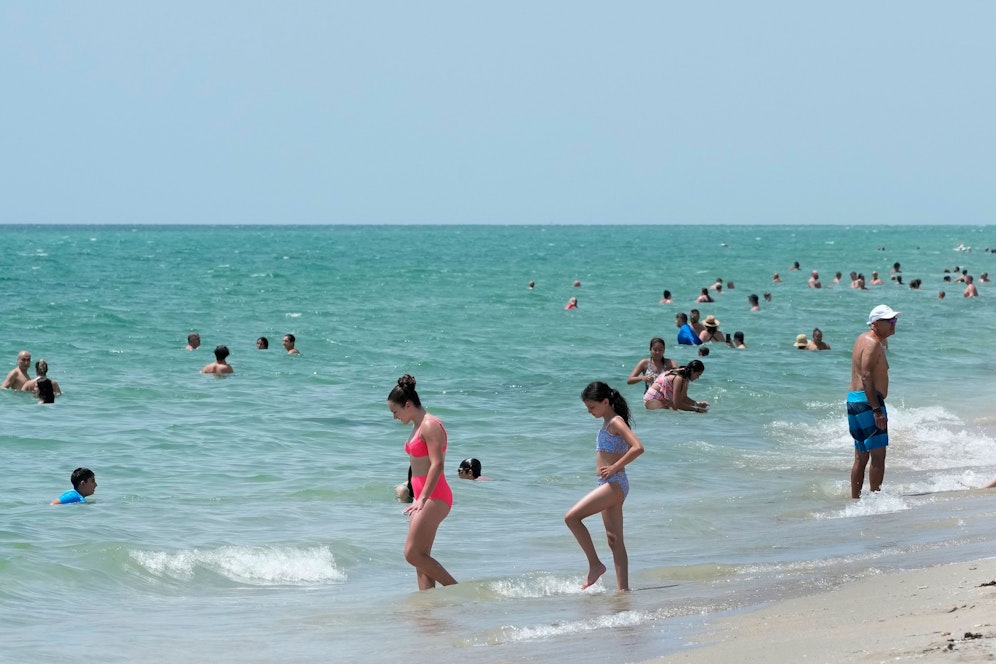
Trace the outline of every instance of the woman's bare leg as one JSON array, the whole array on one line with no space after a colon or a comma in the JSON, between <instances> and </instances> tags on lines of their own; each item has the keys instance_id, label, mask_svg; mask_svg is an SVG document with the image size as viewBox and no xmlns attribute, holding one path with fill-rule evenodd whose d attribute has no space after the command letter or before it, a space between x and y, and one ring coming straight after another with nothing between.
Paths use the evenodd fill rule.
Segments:
<instances>
[{"instance_id":1,"label":"woman's bare leg","mask_svg":"<svg viewBox=\"0 0 996 664\"><path fill-rule=\"evenodd\" d=\"M449 506L442 500L429 499L421 510L414 513L410 518L409 531L404 551L405 559L417 570L419 590L434 588L437 581L444 586L458 583L442 565L430 555L438 527L450 510Z\"/></svg>"}]
</instances>

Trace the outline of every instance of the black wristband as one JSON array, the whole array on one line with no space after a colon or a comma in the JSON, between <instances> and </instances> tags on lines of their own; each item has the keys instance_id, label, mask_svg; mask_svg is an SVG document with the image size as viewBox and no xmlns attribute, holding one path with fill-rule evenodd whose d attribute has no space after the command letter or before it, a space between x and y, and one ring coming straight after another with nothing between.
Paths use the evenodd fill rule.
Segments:
<instances>
[{"instance_id":1,"label":"black wristband","mask_svg":"<svg viewBox=\"0 0 996 664\"><path fill-rule=\"evenodd\" d=\"M880 407L876 408L874 408L872 409L873 413L878 414L882 413L882 408Z\"/></svg>"}]
</instances>

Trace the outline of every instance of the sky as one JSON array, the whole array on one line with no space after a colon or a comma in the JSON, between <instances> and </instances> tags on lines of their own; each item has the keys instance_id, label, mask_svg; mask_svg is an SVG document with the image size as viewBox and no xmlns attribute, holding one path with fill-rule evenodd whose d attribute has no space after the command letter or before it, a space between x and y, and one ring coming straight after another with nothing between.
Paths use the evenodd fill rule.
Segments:
<instances>
[{"instance_id":1,"label":"sky","mask_svg":"<svg viewBox=\"0 0 996 664\"><path fill-rule=\"evenodd\" d=\"M523 2L155 1L1 0L0 5L0 224L993 224L996 219L996 1L701 2Z\"/></svg>"}]
</instances>

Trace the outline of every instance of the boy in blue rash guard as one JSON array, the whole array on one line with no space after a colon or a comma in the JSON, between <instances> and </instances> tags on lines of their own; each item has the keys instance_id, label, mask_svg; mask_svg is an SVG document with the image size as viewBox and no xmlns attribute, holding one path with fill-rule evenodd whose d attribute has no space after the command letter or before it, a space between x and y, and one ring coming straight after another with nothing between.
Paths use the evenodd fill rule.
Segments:
<instances>
[{"instance_id":1,"label":"boy in blue rash guard","mask_svg":"<svg viewBox=\"0 0 996 664\"><path fill-rule=\"evenodd\" d=\"M81 467L74 470L71 476L71 481L73 485L74 489L64 493L50 503L52 505L76 503L86 503L86 497L92 495L97 487L94 473L90 469Z\"/></svg>"}]
</instances>

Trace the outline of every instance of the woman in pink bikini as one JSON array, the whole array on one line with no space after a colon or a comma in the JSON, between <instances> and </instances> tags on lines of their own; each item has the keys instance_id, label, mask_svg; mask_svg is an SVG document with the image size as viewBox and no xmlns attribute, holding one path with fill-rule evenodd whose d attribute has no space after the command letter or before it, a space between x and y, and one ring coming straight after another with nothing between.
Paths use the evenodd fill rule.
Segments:
<instances>
[{"instance_id":1,"label":"woman in pink bikini","mask_svg":"<svg viewBox=\"0 0 996 664\"><path fill-rule=\"evenodd\" d=\"M444 469L447 434L441 422L425 410L415 389L417 380L406 373L388 395L387 402L394 419L414 426L405 446L405 451L409 454L412 471L411 483L415 501L403 511L410 516L409 529L404 552L406 561L416 568L419 590L434 588L437 582L444 586L458 583L442 565L430 555L438 527L450 511L453 501L452 492L445 478Z\"/></svg>"}]
</instances>

